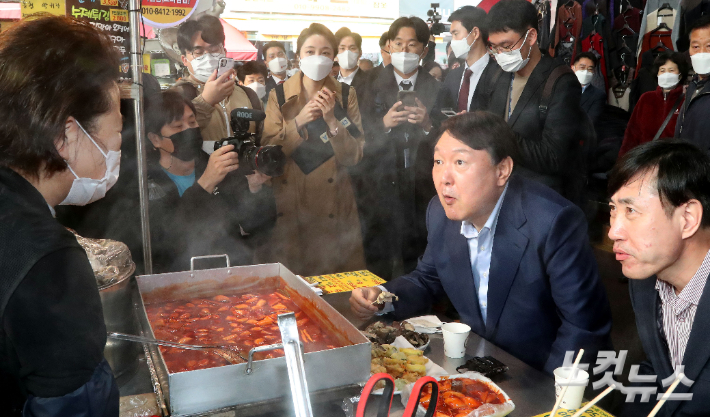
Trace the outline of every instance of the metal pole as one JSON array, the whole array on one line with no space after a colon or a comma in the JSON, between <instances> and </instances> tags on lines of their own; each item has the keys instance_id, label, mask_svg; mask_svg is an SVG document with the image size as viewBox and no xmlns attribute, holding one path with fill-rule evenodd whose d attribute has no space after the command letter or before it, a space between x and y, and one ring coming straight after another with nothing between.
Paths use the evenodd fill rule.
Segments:
<instances>
[{"instance_id":1,"label":"metal pole","mask_svg":"<svg viewBox=\"0 0 710 417\"><path fill-rule=\"evenodd\" d=\"M143 105L142 71L143 67L140 37L140 0L130 0L129 21L130 35L132 75L134 80L131 90L131 95L134 101L135 125L135 130L137 150L137 160L142 233L144 266L144 274L152 274L152 261L149 222L149 205L147 175L147 160L146 156Z\"/></svg>"}]
</instances>

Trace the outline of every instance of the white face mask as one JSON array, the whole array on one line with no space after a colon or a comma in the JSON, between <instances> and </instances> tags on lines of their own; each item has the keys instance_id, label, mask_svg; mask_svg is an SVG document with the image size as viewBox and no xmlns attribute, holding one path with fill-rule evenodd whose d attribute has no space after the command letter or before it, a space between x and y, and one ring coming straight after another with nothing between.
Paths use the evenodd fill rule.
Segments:
<instances>
[{"instance_id":1,"label":"white face mask","mask_svg":"<svg viewBox=\"0 0 710 417\"><path fill-rule=\"evenodd\" d=\"M220 58L226 57L221 53L204 53L203 55L192 60L191 64L193 71L193 76L200 81L205 83L218 67Z\"/></svg>"},{"instance_id":2,"label":"white face mask","mask_svg":"<svg viewBox=\"0 0 710 417\"><path fill-rule=\"evenodd\" d=\"M329 75L333 66L333 60L323 55L311 55L300 60L300 68L304 75L314 81L321 81Z\"/></svg>"},{"instance_id":3,"label":"white face mask","mask_svg":"<svg viewBox=\"0 0 710 417\"><path fill-rule=\"evenodd\" d=\"M680 74L668 73L664 73L658 76L658 84L660 88L667 89L671 89L675 87L679 83L680 79Z\"/></svg>"},{"instance_id":4,"label":"white face mask","mask_svg":"<svg viewBox=\"0 0 710 417\"><path fill-rule=\"evenodd\" d=\"M403 74L407 74L411 73L416 70L419 65L419 63L421 56L413 53L401 52L391 53L391 62L393 66Z\"/></svg>"},{"instance_id":5,"label":"white face mask","mask_svg":"<svg viewBox=\"0 0 710 417\"><path fill-rule=\"evenodd\" d=\"M288 62L286 58L278 57L273 59L269 62L268 67L272 74L281 74L285 72L288 66Z\"/></svg>"},{"instance_id":6,"label":"white face mask","mask_svg":"<svg viewBox=\"0 0 710 417\"><path fill-rule=\"evenodd\" d=\"M347 50L337 55L338 61L340 67L347 70L351 70L357 66L359 56L357 53Z\"/></svg>"},{"instance_id":7,"label":"white face mask","mask_svg":"<svg viewBox=\"0 0 710 417\"><path fill-rule=\"evenodd\" d=\"M260 100L261 99L262 99L266 93L264 85L258 82L254 82L247 85L246 86L246 87L251 88L256 93Z\"/></svg>"},{"instance_id":8,"label":"white face mask","mask_svg":"<svg viewBox=\"0 0 710 417\"><path fill-rule=\"evenodd\" d=\"M453 52L456 58L461 59L466 57L472 47L475 43L477 39L476 39L469 45L467 40L469 36L470 36L472 32L468 32L470 33L463 39L457 40L452 39L450 44Z\"/></svg>"},{"instance_id":9,"label":"white face mask","mask_svg":"<svg viewBox=\"0 0 710 417\"><path fill-rule=\"evenodd\" d=\"M579 71L575 71L575 75L576 75L579 81L582 86L585 86L591 83L593 76L593 74L586 70L577 70Z\"/></svg>"},{"instance_id":10,"label":"white face mask","mask_svg":"<svg viewBox=\"0 0 710 417\"><path fill-rule=\"evenodd\" d=\"M697 53L690 56L692 64L693 69L697 74L701 75L705 75L710 74L710 53Z\"/></svg>"},{"instance_id":11,"label":"white face mask","mask_svg":"<svg viewBox=\"0 0 710 417\"><path fill-rule=\"evenodd\" d=\"M532 48L530 48L527 58L523 59L520 51L525 44L528 35L530 30L529 29L519 49L508 52L495 53L494 55L497 62L504 71L511 73L517 72L525 66L529 61Z\"/></svg>"},{"instance_id":12,"label":"white face mask","mask_svg":"<svg viewBox=\"0 0 710 417\"><path fill-rule=\"evenodd\" d=\"M67 165L75 177L68 195L59 205L67 205L84 206L103 198L108 190L117 182L119 176L121 151L109 151L105 153L83 127L77 121L76 123L91 141L99 150L105 159L106 167L106 171L103 177L99 180L88 178L79 178L67 161Z\"/></svg>"}]
</instances>

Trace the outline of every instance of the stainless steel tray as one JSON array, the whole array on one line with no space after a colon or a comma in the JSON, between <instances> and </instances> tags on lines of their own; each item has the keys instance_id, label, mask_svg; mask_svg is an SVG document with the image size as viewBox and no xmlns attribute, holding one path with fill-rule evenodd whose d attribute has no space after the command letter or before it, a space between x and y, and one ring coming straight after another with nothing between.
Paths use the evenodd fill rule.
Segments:
<instances>
[{"instance_id":1,"label":"stainless steel tray","mask_svg":"<svg viewBox=\"0 0 710 417\"><path fill-rule=\"evenodd\" d=\"M324 329L342 343L343 347L304 354L306 375L310 392L321 391L343 386L351 386L367 380L370 372L370 343L350 322L317 295L302 281L281 264L267 264L254 266L236 267L142 276L137 277L138 287L140 295L138 315L148 336L155 337L146 315L145 304L149 302L176 300L226 292L243 292L282 286L292 297L293 301ZM196 414L243 404L261 403L275 399L291 402L287 363L283 357L279 358L255 361L251 375L246 373L247 363L186 372L169 373L159 349L154 349L152 355L160 389L167 403L170 414L175 416Z\"/></svg>"}]
</instances>

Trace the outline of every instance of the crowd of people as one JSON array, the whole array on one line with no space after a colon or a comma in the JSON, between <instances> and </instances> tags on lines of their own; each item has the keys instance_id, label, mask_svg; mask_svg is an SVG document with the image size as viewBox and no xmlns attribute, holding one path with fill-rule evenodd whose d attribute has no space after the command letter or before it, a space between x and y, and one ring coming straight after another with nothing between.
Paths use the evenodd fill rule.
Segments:
<instances>
[{"instance_id":1,"label":"crowd of people","mask_svg":"<svg viewBox=\"0 0 710 417\"><path fill-rule=\"evenodd\" d=\"M433 38L427 23L416 17L398 17L380 39L381 64L362 59L362 37L345 27L335 32L315 22L302 31L296 43L297 72L280 42L265 43L259 61L247 62L219 74L216 67L225 55L225 33L216 17L204 16L180 25L177 42L187 75L165 91L144 82L148 187L153 273L185 271L193 256L228 254L234 265L280 262L295 273L307 276L367 269L389 281L383 286L353 290L350 307L364 320L380 314L401 319L428 312L433 304L446 295L459 318L478 334L547 374L562 365L566 352L585 348L585 361L593 363L598 351L612 350L610 308L587 233L587 185L595 163L597 134L604 126L605 93L591 83L601 63L594 53L580 53L567 63L541 48L537 8L526 0L501 0L488 11L466 5L450 14L449 68L433 62ZM0 36L0 196L0 318L0 397L11 414L116 416L119 392L103 355L105 331L96 284L87 258L66 226L85 236L126 241L140 265L141 241L134 126L118 88L118 62L108 38L88 24L62 17L46 17L20 23ZM645 370L664 379L684 366L696 399L673 408L691 417L707 411L710 394L705 310L710 305L703 291L710 267L710 216L710 163L705 126L710 105L706 84L710 71L710 20L707 16L689 27L689 55L662 53L653 62L659 89L641 95L626 129L617 164L607 173L611 213L610 239L628 279L642 343L649 358ZM238 144L225 139L252 137L259 152L269 146L284 154L283 169L271 176L249 163ZM400 300L377 307L372 303L383 290L396 293ZM237 108L263 112L263 118L234 120Z\"/></svg>"}]
</instances>

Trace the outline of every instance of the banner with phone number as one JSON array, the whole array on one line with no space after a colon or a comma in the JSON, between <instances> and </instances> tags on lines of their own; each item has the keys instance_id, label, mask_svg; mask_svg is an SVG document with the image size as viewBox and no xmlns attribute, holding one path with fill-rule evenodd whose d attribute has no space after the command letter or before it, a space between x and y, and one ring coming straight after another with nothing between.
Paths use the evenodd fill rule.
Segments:
<instances>
[{"instance_id":1,"label":"banner with phone number","mask_svg":"<svg viewBox=\"0 0 710 417\"><path fill-rule=\"evenodd\" d=\"M142 0L142 16L145 23L158 28L166 28L176 26L188 19L194 11L197 5L199 0Z\"/></svg>"}]
</instances>

